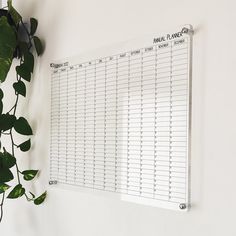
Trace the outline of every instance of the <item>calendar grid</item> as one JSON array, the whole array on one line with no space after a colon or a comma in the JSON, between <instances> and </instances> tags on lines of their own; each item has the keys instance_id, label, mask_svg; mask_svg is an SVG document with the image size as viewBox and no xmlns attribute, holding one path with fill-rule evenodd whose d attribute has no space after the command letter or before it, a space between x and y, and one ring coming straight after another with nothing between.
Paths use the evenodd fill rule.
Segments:
<instances>
[{"instance_id":1,"label":"calendar grid","mask_svg":"<svg viewBox=\"0 0 236 236\"><path fill-rule=\"evenodd\" d=\"M188 203L188 158L189 98L189 66L190 40L188 36L164 43L160 43L146 47L66 67L53 69L51 95L51 131L50 162L50 179L55 180L59 183L123 194L125 196L133 196L140 199L149 199L178 205L184 203Z\"/></svg>"}]
</instances>

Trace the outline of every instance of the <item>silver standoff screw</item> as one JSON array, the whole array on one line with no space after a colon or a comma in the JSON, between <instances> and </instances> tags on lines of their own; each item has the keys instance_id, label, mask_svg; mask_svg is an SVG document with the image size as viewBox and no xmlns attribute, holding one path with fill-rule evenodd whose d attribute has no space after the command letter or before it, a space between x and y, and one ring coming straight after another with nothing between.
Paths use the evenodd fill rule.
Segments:
<instances>
[{"instance_id":1,"label":"silver standoff screw","mask_svg":"<svg viewBox=\"0 0 236 236\"><path fill-rule=\"evenodd\" d=\"M179 206L180 209L183 210L187 208L186 204L185 203L181 203Z\"/></svg>"},{"instance_id":2,"label":"silver standoff screw","mask_svg":"<svg viewBox=\"0 0 236 236\"><path fill-rule=\"evenodd\" d=\"M184 27L181 31L182 33L189 34L193 34L194 33L193 29L190 29L186 27Z\"/></svg>"}]
</instances>

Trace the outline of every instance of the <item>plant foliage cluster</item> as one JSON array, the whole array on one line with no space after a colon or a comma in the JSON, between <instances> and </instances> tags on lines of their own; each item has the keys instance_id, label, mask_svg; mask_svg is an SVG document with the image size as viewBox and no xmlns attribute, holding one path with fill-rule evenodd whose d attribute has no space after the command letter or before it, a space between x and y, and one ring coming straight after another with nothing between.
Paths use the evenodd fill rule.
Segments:
<instances>
[{"instance_id":1,"label":"plant foliage cluster","mask_svg":"<svg viewBox=\"0 0 236 236\"><path fill-rule=\"evenodd\" d=\"M3 90L0 87L0 223L3 216L3 205L6 198L11 199L17 199L23 196L25 196L28 201L32 202L36 205L42 204L46 197L46 192L36 197L34 193L26 190L22 182L25 181L31 181L38 174L38 170L20 170L15 154L17 149L23 152L29 151L31 147L31 141L30 137L33 133L31 126L25 118L16 114L18 103L20 97L26 97L26 83L30 83L34 67L34 50L39 57L43 53L43 48L40 39L35 34L37 29L38 23L35 18L30 18L30 26L28 27L24 24L21 16L12 5L12 1L8 0L8 5L7 10L1 9L1 13L6 13L0 16L0 83L5 82L13 61L15 59L20 63L15 67L16 73L16 80L12 86L16 95L15 102L11 109L9 111L5 112L3 100L4 94ZM17 133L24 136L30 136L22 143L16 144L14 140L14 135ZM11 143L11 150L6 150L2 141L3 136L8 137Z\"/></svg>"}]
</instances>

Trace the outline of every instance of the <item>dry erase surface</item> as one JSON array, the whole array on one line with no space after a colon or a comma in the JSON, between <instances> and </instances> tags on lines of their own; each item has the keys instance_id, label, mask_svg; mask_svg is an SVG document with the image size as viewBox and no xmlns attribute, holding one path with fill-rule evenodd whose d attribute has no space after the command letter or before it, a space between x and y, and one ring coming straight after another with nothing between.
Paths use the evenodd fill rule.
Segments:
<instances>
[{"instance_id":1,"label":"dry erase surface","mask_svg":"<svg viewBox=\"0 0 236 236\"><path fill-rule=\"evenodd\" d=\"M191 61L191 34L180 27L175 31L122 43L76 57L70 58L52 63L51 84L51 135L50 158L50 183L54 183L58 186L68 185L77 186L80 191L84 189L92 189L94 194L102 191L113 193L121 199L137 203L183 211L187 210L190 204L189 199L190 131Z\"/></svg>"}]
</instances>

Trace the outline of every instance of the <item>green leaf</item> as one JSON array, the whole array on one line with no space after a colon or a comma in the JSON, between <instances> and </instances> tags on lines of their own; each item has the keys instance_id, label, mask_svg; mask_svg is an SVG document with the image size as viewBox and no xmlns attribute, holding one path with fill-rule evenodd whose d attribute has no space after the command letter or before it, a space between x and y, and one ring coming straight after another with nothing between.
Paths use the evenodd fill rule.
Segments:
<instances>
[{"instance_id":1,"label":"green leaf","mask_svg":"<svg viewBox=\"0 0 236 236\"><path fill-rule=\"evenodd\" d=\"M14 126L15 131L19 133L19 134L26 135L32 135L33 133L31 128L28 122L25 118L21 117L15 121Z\"/></svg>"},{"instance_id":2,"label":"green leaf","mask_svg":"<svg viewBox=\"0 0 236 236\"><path fill-rule=\"evenodd\" d=\"M4 82L6 78L12 63L12 58L10 59L11 58L7 59L4 59L0 58L0 82Z\"/></svg>"},{"instance_id":3,"label":"green leaf","mask_svg":"<svg viewBox=\"0 0 236 236\"><path fill-rule=\"evenodd\" d=\"M32 135L33 133L31 128L28 122L25 118L21 117L19 119L18 118L14 124L14 127L15 131L19 133L19 134L26 135Z\"/></svg>"},{"instance_id":4,"label":"green leaf","mask_svg":"<svg viewBox=\"0 0 236 236\"><path fill-rule=\"evenodd\" d=\"M31 78L31 72L27 65L27 64L24 63L19 66L16 66L16 71L19 76L29 82L30 82Z\"/></svg>"},{"instance_id":5,"label":"green leaf","mask_svg":"<svg viewBox=\"0 0 236 236\"><path fill-rule=\"evenodd\" d=\"M0 194L4 193L4 192L10 188L10 186L4 183L0 183Z\"/></svg>"},{"instance_id":6,"label":"green leaf","mask_svg":"<svg viewBox=\"0 0 236 236\"><path fill-rule=\"evenodd\" d=\"M44 193L34 200L34 204L37 205L39 205L43 203L46 197L47 193L46 190Z\"/></svg>"},{"instance_id":7,"label":"green leaf","mask_svg":"<svg viewBox=\"0 0 236 236\"><path fill-rule=\"evenodd\" d=\"M2 114L3 108L3 103L4 102L0 101L0 114Z\"/></svg>"},{"instance_id":8,"label":"green leaf","mask_svg":"<svg viewBox=\"0 0 236 236\"><path fill-rule=\"evenodd\" d=\"M17 147L19 147L21 151L25 152L29 150L31 146L31 142L30 139L22 143Z\"/></svg>"},{"instance_id":9,"label":"green leaf","mask_svg":"<svg viewBox=\"0 0 236 236\"><path fill-rule=\"evenodd\" d=\"M4 96L4 94L1 88L0 89L0 100L2 100Z\"/></svg>"},{"instance_id":10,"label":"green leaf","mask_svg":"<svg viewBox=\"0 0 236 236\"><path fill-rule=\"evenodd\" d=\"M25 42L22 41L18 43L18 48L19 46L22 55L24 55L24 54L29 52L28 46L29 45Z\"/></svg>"},{"instance_id":11,"label":"green leaf","mask_svg":"<svg viewBox=\"0 0 236 236\"><path fill-rule=\"evenodd\" d=\"M3 150L4 148L4 152L2 153L0 153L0 162L1 166L5 167L3 168L7 168L9 169L13 167L16 163L16 158L6 151L4 147Z\"/></svg>"},{"instance_id":12,"label":"green leaf","mask_svg":"<svg viewBox=\"0 0 236 236\"><path fill-rule=\"evenodd\" d=\"M23 81L17 81L19 82L15 82L13 85L14 90L15 88L15 92L25 97L26 95L26 87Z\"/></svg>"},{"instance_id":13,"label":"green leaf","mask_svg":"<svg viewBox=\"0 0 236 236\"><path fill-rule=\"evenodd\" d=\"M4 58L8 58L12 57L12 55L15 49L17 42L16 32L14 30L9 24L7 19L5 16L1 16L3 17L0 17L0 33L1 31L0 38L0 49L1 47L0 53L0 57L6 59Z\"/></svg>"},{"instance_id":14,"label":"green leaf","mask_svg":"<svg viewBox=\"0 0 236 236\"><path fill-rule=\"evenodd\" d=\"M43 50L43 47L41 41L37 36L33 36L33 40L35 45L36 51L38 55L38 56L42 54Z\"/></svg>"},{"instance_id":15,"label":"green leaf","mask_svg":"<svg viewBox=\"0 0 236 236\"><path fill-rule=\"evenodd\" d=\"M11 170L0 165L0 182L3 183L8 182L14 179L14 177L11 171L9 171Z\"/></svg>"},{"instance_id":16,"label":"green leaf","mask_svg":"<svg viewBox=\"0 0 236 236\"><path fill-rule=\"evenodd\" d=\"M3 104L2 100L4 95L2 90L0 88L0 116L2 114L3 108Z\"/></svg>"},{"instance_id":17,"label":"green leaf","mask_svg":"<svg viewBox=\"0 0 236 236\"><path fill-rule=\"evenodd\" d=\"M25 189L21 186L23 185L19 184L18 185L17 184L9 194L7 197L8 198L13 199L18 198L24 195L25 191Z\"/></svg>"},{"instance_id":18,"label":"green leaf","mask_svg":"<svg viewBox=\"0 0 236 236\"><path fill-rule=\"evenodd\" d=\"M24 66L28 68L28 71L32 73L34 68L34 57L32 53L28 52L24 54Z\"/></svg>"},{"instance_id":19,"label":"green leaf","mask_svg":"<svg viewBox=\"0 0 236 236\"><path fill-rule=\"evenodd\" d=\"M13 115L11 115L8 113L4 114L1 114L0 117L0 131L5 131L11 129L13 127L16 120L16 117Z\"/></svg>"},{"instance_id":20,"label":"green leaf","mask_svg":"<svg viewBox=\"0 0 236 236\"><path fill-rule=\"evenodd\" d=\"M0 82L4 82L6 78L12 63L13 55L14 52L16 47L16 34L12 27L9 24L6 17L5 16L1 16L3 17L0 17Z\"/></svg>"},{"instance_id":21,"label":"green leaf","mask_svg":"<svg viewBox=\"0 0 236 236\"><path fill-rule=\"evenodd\" d=\"M18 25L19 23L22 19L21 15L20 15L12 5L12 0L8 0L8 10L15 24Z\"/></svg>"},{"instance_id":22,"label":"green leaf","mask_svg":"<svg viewBox=\"0 0 236 236\"><path fill-rule=\"evenodd\" d=\"M38 171L39 170L26 170L21 173L25 176L24 177L23 176L24 180L29 181L31 180L37 175Z\"/></svg>"},{"instance_id":23,"label":"green leaf","mask_svg":"<svg viewBox=\"0 0 236 236\"><path fill-rule=\"evenodd\" d=\"M34 18L30 18L30 34L33 35L34 35L37 29L38 23L38 21Z\"/></svg>"}]
</instances>

